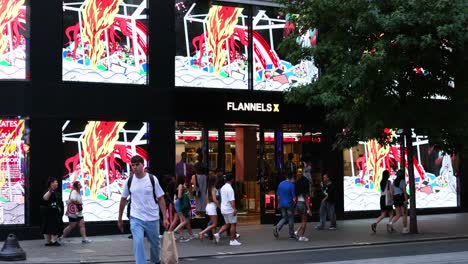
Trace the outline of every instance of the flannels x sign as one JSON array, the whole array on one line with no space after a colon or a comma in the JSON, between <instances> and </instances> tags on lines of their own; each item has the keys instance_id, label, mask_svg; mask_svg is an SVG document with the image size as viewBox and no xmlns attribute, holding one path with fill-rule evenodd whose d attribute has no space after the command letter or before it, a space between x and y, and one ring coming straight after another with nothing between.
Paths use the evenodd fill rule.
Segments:
<instances>
[{"instance_id":1,"label":"flannels x sign","mask_svg":"<svg viewBox=\"0 0 468 264\"><path fill-rule=\"evenodd\" d=\"M280 112L279 105L280 104L262 103L241 102L235 103L237 102L227 102L227 110L230 111L254 112Z\"/></svg>"}]
</instances>

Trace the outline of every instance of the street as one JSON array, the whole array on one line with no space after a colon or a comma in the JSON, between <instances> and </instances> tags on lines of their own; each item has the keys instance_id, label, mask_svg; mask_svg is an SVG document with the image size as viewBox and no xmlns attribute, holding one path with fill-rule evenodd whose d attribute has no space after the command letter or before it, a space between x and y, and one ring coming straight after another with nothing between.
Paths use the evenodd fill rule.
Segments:
<instances>
[{"instance_id":1,"label":"street","mask_svg":"<svg viewBox=\"0 0 468 264\"><path fill-rule=\"evenodd\" d=\"M468 263L468 239L458 239L456 240L448 240L424 242L412 242L393 244L365 246L360 246L340 248L333 248L313 250L303 250L284 252L254 254L236 255L234 256L224 255L202 258L190 258L184 259L180 262L185 264L199 262L214 264L220 263L224 264L245 263L265 264L284 263L322 263L337 264L366 263L366 264L375 263L383 264L390 263L423 263L427 264L432 263Z\"/></svg>"}]
</instances>

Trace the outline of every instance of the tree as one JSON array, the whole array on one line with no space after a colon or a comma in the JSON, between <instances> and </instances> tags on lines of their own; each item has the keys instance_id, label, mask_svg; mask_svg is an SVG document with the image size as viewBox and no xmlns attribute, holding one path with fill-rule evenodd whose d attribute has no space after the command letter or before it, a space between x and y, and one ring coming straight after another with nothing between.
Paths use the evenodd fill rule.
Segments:
<instances>
[{"instance_id":1,"label":"tree","mask_svg":"<svg viewBox=\"0 0 468 264\"><path fill-rule=\"evenodd\" d=\"M313 59L321 71L318 81L307 85L293 88L285 95L288 101L304 104L308 106L319 105L325 109L327 121L334 125L343 127L343 133L337 136L336 147L347 147L356 144L357 140L375 138L385 145L385 135L381 134L385 127L403 128L403 135L407 137L408 157L412 157L411 128L423 128L425 132L433 135L444 136L445 147L455 145L447 142L452 131L449 120L454 120L454 112L466 97L466 76L468 32L468 2L464 0L428 0L424 2L413 0L373 1L352 0L348 1L326 0L279 0L285 7L285 12L291 14L296 31L282 45L283 52L289 54L289 60ZM410 232L417 233L417 229L414 173L411 158L408 158L410 186ZM310 49L299 49L295 44L296 38L309 28L318 28L318 46ZM442 105L447 111L434 110L433 104ZM435 125L434 116L446 121ZM434 97L445 99L434 103Z\"/></svg>"}]
</instances>

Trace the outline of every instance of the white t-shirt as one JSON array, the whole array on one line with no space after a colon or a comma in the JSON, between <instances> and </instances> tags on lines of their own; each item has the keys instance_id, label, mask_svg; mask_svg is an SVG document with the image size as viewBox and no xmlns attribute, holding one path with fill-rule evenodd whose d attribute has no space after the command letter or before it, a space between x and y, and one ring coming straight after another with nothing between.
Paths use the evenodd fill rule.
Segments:
<instances>
[{"instance_id":1,"label":"white t-shirt","mask_svg":"<svg viewBox=\"0 0 468 264\"><path fill-rule=\"evenodd\" d=\"M158 204L154 201L154 197L152 193L153 188L148 173L142 178L139 178L134 175L131 185L130 189L131 193L131 217L139 219L143 221L152 221L159 220L159 208ZM155 181L155 193L157 198L163 197L164 193L161 187L157 178L153 176ZM130 195L128 189L127 179L124 185L124 189L122 194L122 198L126 198Z\"/></svg>"},{"instance_id":2,"label":"white t-shirt","mask_svg":"<svg viewBox=\"0 0 468 264\"><path fill-rule=\"evenodd\" d=\"M221 189L221 213L224 214L230 214L234 212L234 210L230 202L230 201L234 201L235 199L234 191L230 183L225 183Z\"/></svg>"},{"instance_id":3,"label":"white t-shirt","mask_svg":"<svg viewBox=\"0 0 468 264\"><path fill-rule=\"evenodd\" d=\"M70 195L70 200L76 201L79 204L83 204L82 199L82 195L81 197L80 193L75 190L72 190L71 194Z\"/></svg>"}]
</instances>

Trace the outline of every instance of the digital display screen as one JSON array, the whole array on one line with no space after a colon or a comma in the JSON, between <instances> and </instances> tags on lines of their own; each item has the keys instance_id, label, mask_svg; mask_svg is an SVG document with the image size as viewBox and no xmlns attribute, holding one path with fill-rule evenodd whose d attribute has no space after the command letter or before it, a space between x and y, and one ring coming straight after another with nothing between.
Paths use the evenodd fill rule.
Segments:
<instances>
[{"instance_id":1,"label":"digital display screen","mask_svg":"<svg viewBox=\"0 0 468 264\"><path fill-rule=\"evenodd\" d=\"M296 27L291 19L291 15L282 13L279 8L268 8L258 7L254 9L252 37L253 41L253 60L254 90L271 91L284 91L292 87L308 84L318 79L318 69L315 65L313 59L309 60L303 60L296 64L291 63L286 59L287 51L281 51L280 46L283 41L294 31ZM297 48L310 48L316 46L318 34L317 29L309 29L301 36L296 39Z\"/></svg>"},{"instance_id":2,"label":"digital display screen","mask_svg":"<svg viewBox=\"0 0 468 264\"><path fill-rule=\"evenodd\" d=\"M214 5L209 6L200 1L189 1L177 0L175 5L176 11L176 46L175 69L175 85L181 87L198 87L232 89L248 89L248 75L249 70L248 59L248 34L247 18L244 13L244 8L238 7Z\"/></svg>"},{"instance_id":3,"label":"digital display screen","mask_svg":"<svg viewBox=\"0 0 468 264\"><path fill-rule=\"evenodd\" d=\"M367 142L362 142L353 148L344 150L343 155L345 164L344 181L344 211L353 211L380 210L379 200L381 195L380 182L384 170L390 171L390 180L393 181L400 162L400 147L396 145L385 147L380 146L376 141L372 140ZM449 155L437 150L430 146L428 140L421 137L414 138L413 147L413 157L416 191L416 208L458 207L457 194L459 171L458 166L459 160L457 156ZM409 195L409 186L408 171L406 167L406 175L407 191ZM407 160L406 153L405 160Z\"/></svg>"},{"instance_id":4,"label":"digital display screen","mask_svg":"<svg viewBox=\"0 0 468 264\"><path fill-rule=\"evenodd\" d=\"M81 193L83 200L83 214L86 221L108 221L117 220L120 200L125 181L129 176L131 165L131 156L138 155L143 157L146 167L148 163L147 148L148 143L147 136L148 124L143 122L90 121L66 121L62 128L62 138L65 153L64 174L62 185L63 201L68 200L73 182L80 181L83 187ZM68 217L64 216L64 221L68 221Z\"/></svg>"},{"instance_id":5,"label":"digital display screen","mask_svg":"<svg viewBox=\"0 0 468 264\"><path fill-rule=\"evenodd\" d=\"M0 0L0 80L23 79L29 79L26 75L28 58L30 35L29 16L27 10L27 2L24 0Z\"/></svg>"},{"instance_id":6,"label":"digital display screen","mask_svg":"<svg viewBox=\"0 0 468 264\"><path fill-rule=\"evenodd\" d=\"M29 136L30 134L26 124L28 120L22 119L0 119L0 224L25 224L25 179L29 169L29 153L30 145Z\"/></svg>"},{"instance_id":7,"label":"digital display screen","mask_svg":"<svg viewBox=\"0 0 468 264\"><path fill-rule=\"evenodd\" d=\"M148 49L147 0L84 0L80 1L70 0L63 0L63 24L64 24L62 57L63 81L135 84L147 84L147 77L148 61L147 57Z\"/></svg>"}]
</instances>

